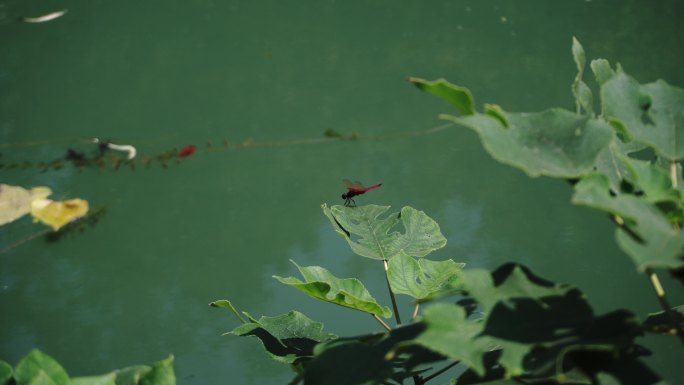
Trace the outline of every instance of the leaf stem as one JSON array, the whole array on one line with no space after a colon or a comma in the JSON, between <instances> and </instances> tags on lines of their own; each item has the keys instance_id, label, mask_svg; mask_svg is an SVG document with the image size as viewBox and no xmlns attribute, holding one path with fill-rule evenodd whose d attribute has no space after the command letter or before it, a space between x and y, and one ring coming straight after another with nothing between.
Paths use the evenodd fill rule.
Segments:
<instances>
[{"instance_id":1,"label":"leaf stem","mask_svg":"<svg viewBox=\"0 0 684 385\"><path fill-rule=\"evenodd\" d=\"M454 361L454 362L437 371L426 377L422 379L424 383L440 375L455 366L461 362L459 361Z\"/></svg>"},{"instance_id":2,"label":"leaf stem","mask_svg":"<svg viewBox=\"0 0 684 385\"><path fill-rule=\"evenodd\" d=\"M677 176L677 172L676 161L672 160L670 164L670 176L673 188L677 188L678 187Z\"/></svg>"},{"instance_id":3,"label":"leaf stem","mask_svg":"<svg viewBox=\"0 0 684 385\"><path fill-rule=\"evenodd\" d=\"M420 304L421 303L417 302L416 303L414 310L412 314L412 319L416 318L417 315L419 310Z\"/></svg>"},{"instance_id":4,"label":"leaf stem","mask_svg":"<svg viewBox=\"0 0 684 385\"><path fill-rule=\"evenodd\" d=\"M373 318L383 326L388 332L392 330L390 326L375 314L371 314Z\"/></svg>"},{"instance_id":5,"label":"leaf stem","mask_svg":"<svg viewBox=\"0 0 684 385\"><path fill-rule=\"evenodd\" d=\"M684 332L679 324L678 320L674 313L672 312L672 308L667 299L665 292L657 275L651 268L646 268L646 273L648 276L652 286L663 310L667 314L672 327L670 334L675 334L679 338L682 343L684 343Z\"/></svg>"},{"instance_id":6,"label":"leaf stem","mask_svg":"<svg viewBox=\"0 0 684 385\"><path fill-rule=\"evenodd\" d=\"M396 325L399 326L401 325L401 322L397 304L395 296L391 288L388 275L387 276L388 266L388 261L387 259L383 259L384 269L387 285L391 300L396 321Z\"/></svg>"}]
</instances>

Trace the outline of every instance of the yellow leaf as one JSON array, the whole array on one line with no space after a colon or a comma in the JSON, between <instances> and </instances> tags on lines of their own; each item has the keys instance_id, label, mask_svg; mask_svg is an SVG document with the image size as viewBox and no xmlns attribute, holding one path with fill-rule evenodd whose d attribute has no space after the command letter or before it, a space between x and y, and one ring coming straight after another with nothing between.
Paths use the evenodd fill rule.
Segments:
<instances>
[{"instance_id":1,"label":"yellow leaf","mask_svg":"<svg viewBox=\"0 0 684 385\"><path fill-rule=\"evenodd\" d=\"M88 202L81 199L72 199L64 201L54 201L47 199L35 199L31 204L31 214L36 221L40 221L50 226L56 231L67 224L87 214L88 210Z\"/></svg>"},{"instance_id":2,"label":"yellow leaf","mask_svg":"<svg viewBox=\"0 0 684 385\"><path fill-rule=\"evenodd\" d=\"M0 184L0 225L4 225L22 217L31 211L31 203L36 199L46 199L52 192L48 187L35 187L30 190L17 186L13 186L4 184Z\"/></svg>"}]
</instances>

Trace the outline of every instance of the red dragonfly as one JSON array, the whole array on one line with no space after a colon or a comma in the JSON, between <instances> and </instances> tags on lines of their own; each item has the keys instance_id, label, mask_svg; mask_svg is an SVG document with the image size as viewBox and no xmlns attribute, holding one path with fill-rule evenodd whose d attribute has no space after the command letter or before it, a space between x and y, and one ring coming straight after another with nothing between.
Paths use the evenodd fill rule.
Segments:
<instances>
[{"instance_id":1,"label":"red dragonfly","mask_svg":"<svg viewBox=\"0 0 684 385\"><path fill-rule=\"evenodd\" d=\"M352 182L344 178L343 181L348 190L348 191L341 196L345 201L344 205L348 207L352 204L356 205L355 201L351 198L363 194L371 190L381 186L383 184L377 184L369 187L365 187L359 182Z\"/></svg>"}]
</instances>

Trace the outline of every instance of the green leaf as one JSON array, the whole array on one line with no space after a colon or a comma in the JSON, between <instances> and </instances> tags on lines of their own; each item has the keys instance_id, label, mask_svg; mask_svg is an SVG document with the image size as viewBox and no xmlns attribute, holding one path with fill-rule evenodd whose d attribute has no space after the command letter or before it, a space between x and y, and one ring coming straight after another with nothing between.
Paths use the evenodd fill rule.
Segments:
<instances>
[{"instance_id":1,"label":"green leaf","mask_svg":"<svg viewBox=\"0 0 684 385\"><path fill-rule=\"evenodd\" d=\"M237 327L228 333L239 336L254 336L258 338L271 357L277 361L290 364L313 355L313 349L316 344L338 338L334 334L323 332L323 324L312 320L298 311L293 311L274 317L263 316L258 321L250 317L251 321Z\"/></svg>"},{"instance_id":2,"label":"green leaf","mask_svg":"<svg viewBox=\"0 0 684 385\"><path fill-rule=\"evenodd\" d=\"M110 373L98 376L94 376L80 377L72 378L72 385L116 385L116 378L117 376L115 371Z\"/></svg>"},{"instance_id":3,"label":"green leaf","mask_svg":"<svg viewBox=\"0 0 684 385\"><path fill-rule=\"evenodd\" d=\"M672 334L678 332L674 326L677 325L680 329L684 329L684 304L676 307L672 308L670 312L661 311L659 312L649 314L647 318L643 323L644 325L648 326L651 330L668 334Z\"/></svg>"},{"instance_id":4,"label":"green leaf","mask_svg":"<svg viewBox=\"0 0 684 385\"><path fill-rule=\"evenodd\" d=\"M334 276L327 270L318 266L300 267L293 260L292 262L299 270L305 281L301 281L294 277L289 277L285 278L277 276L272 276L280 282L295 288L314 298L352 309L389 318L392 314L388 307L381 307L358 279L354 278L341 279Z\"/></svg>"},{"instance_id":5,"label":"green leaf","mask_svg":"<svg viewBox=\"0 0 684 385\"><path fill-rule=\"evenodd\" d=\"M669 160L679 160L684 158L684 102L684 89L672 86L661 80L642 86L618 67L617 73L602 84L601 91L603 114L607 119L620 121L633 139L653 147L658 154Z\"/></svg>"},{"instance_id":6,"label":"green leaf","mask_svg":"<svg viewBox=\"0 0 684 385\"><path fill-rule=\"evenodd\" d=\"M68 375L59 363L49 356L43 353L39 349L34 349L21 360L17 365L15 369L14 377L18 385L69 385L71 382Z\"/></svg>"},{"instance_id":7,"label":"green leaf","mask_svg":"<svg viewBox=\"0 0 684 385\"><path fill-rule=\"evenodd\" d=\"M572 198L573 203L604 211L618 216L625 220L625 225L615 231L618 243L624 252L630 256L641 271L649 267L656 267L675 268L684 267L684 233L680 230L672 227L663 214L653 205L644 198L623 194L611 195L609 182L606 176L596 174L583 178L575 187L575 193Z\"/></svg>"},{"instance_id":8,"label":"green leaf","mask_svg":"<svg viewBox=\"0 0 684 385\"><path fill-rule=\"evenodd\" d=\"M508 127L504 127L498 120L485 115L476 115L464 117L442 116L477 132L486 150L498 161L521 169L532 177L542 175L565 178L577 178L592 171L598 155L610 142L613 136L613 129L603 121L579 115L563 109L550 109L541 112L533 113L500 113L508 123Z\"/></svg>"},{"instance_id":9,"label":"green leaf","mask_svg":"<svg viewBox=\"0 0 684 385\"><path fill-rule=\"evenodd\" d=\"M336 205L329 208L323 203L322 209L339 235L347 240L352 250L358 255L377 260L390 260L401 252L414 257L422 257L446 245L446 240L440 231L439 225L423 212L407 206L403 208L399 214L393 213L384 218L378 218L389 210L389 206L370 205L354 207L347 207ZM401 233L393 229L400 221L403 225L405 232Z\"/></svg>"},{"instance_id":10,"label":"green leaf","mask_svg":"<svg viewBox=\"0 0 684 385\"><path fill-rule=\"evenodd\" d=\"M466 264L461 263L457 263L450 259L445 261L433 261L422 258L417 260L407 255L402 252L394 258L389 261L387 275L392 291L397 294L404 294L417 299L424 299L436 294L440 291L451 281L456 278L456 272L460 271Z\"/></svg>"},{"instance_id":11,"label":"green leaf","mask_svg":"<svg viewBox=\"0 0 684 385\"><path fill-rule=\"evenodd\" d=\"M174 356L172 355L165 359L157 362L152 365L151 370L146 372L141 378L140 385L176 385L176 380L173 367L174 360Z\"/></svg>"},{"instance_id":12,"label":"green leaf","mask_svg":"<svg viewBox=\"0 0 684 385\"><path fill-rule=\"evenodd\" d=\"M212 307L222 308L226 309L232 312L241 323L245 323L246 322L242 317L235 307L234 307L230 301L226 300L218 300L213 302L212 302L208 305Z\"/></svg>"},{"instance_id":13,"label":"green leaf","mask_svg":"<svg viewBox=\"0 0 684 385\"><path fill-rule=\"evenodd\" d=\"M572 86L572 89L576 102L577 113L580 113L582 108L587 115L593 115L593 96L591 91L587 85L582 80L585 64L586 66L586 60L585 53L583 48L577 39L573 37L572 51L574 60L577 67L578 72Z\"/></svg>"},{"instance_id":14,"label":"green leaf","mask_svg":"<svg viewBox=\"0 0 684 385\"><path fill-rule=\"evenodd\" d=\"M460 287L481 304L484 312L489 312L498 302L506 302L516 298L526 298L538 301L542 304L546 297L551 297L565 294L570 288L566 285L560 285L543 279L535 275L527 268L518 264L508 263L503 265L491 274L485 270L472 269L460 271L458 275Z\"/></svg>"},{"instance_id":15,"label":"green leaf","mask_svg":"<svg viewBox=\"0 0 684 385\"><path fill-rule=\"evenodd\" d=\"M141 378L153 369L149 366L141 365L137 365L135 366L127 367L116 371L116 385L136 385L140 384Z\"/></svg>"},{"instance_id":16,"label":"green leaf","mask_svg":"<svg viewBox=\"0 0 684 385\"><path fill-rule=\"evenodd\" d=\"M591 61L590 66L597 82L600 85L602 85L609 80L615 75L615 71L611 68L610 64L607 60L603 59L597 59Z\"/></svg>"},{"instance_id":17,"label":"green leaf","mask_svg":"<svg viewBox=\"0 0 684 385\"><path fill-rule=\"evenodd\" d=\"M357 341L347 340L329 344L317 354L316 358L307 365L304 378L304 383L311 385L361 385L382 384L384 380L392 376L393 372L392 362L383 358L384 354L375 346L370 346Z\"/></svg>"},{"instance_id":18,"label":"green leaf","mask_svg":"<svg viewBox=\"0 0 684 385\"><path fill-rule=\"evenodd\" d=\"M679 190L673 187L670 177L667 171L655 164L646 161L635 159L622 155L618 157L623 163L628 173L625 179L632 183L638 190L644 194L644 198L650 203L655 203L669 201L677 204L681 204L681 194Z\"/></svg>"},{"instance_id":19,"label":"green leaf","mask_svg":"<svg viewBox=\"0 0 684 385\"><path fill-rule=\"evenodd\" d=\"M5 362L0 360L0 385L4 385L8 384L11 379L13 375L13 371L11 365Z\"/></svg>"},{"instance_id":20,"label":"green leaf","mask_svg":"<svg viewBox=\"0 0 684 385\"><path fill-rule=\"evenodd\" d=\"M450 358L462 361L475 370L479 374L484 374L483 356L490 346L487 340L482 338L476 338L483 331L483 324L468 320L465 312L462 308L455 305L439 303L427 307L423 314L423 322L426 326L426 330L416 338L415 342Z\"/></svg>"},{"instance_id":21,"label":"green leaf","mask_svg":"<svg viewBox=\"0 0 684 385\"><path fill-rule=\"evenodd\" d=\"M473 97L469 89L455 85L444 79L440 79L433 81L429 81L418 78L409 78L409 82L410 82L423 91L436 95L449 103L457 109L461 114L468 115L476 114Z\"/></svg>"}]
</instances>

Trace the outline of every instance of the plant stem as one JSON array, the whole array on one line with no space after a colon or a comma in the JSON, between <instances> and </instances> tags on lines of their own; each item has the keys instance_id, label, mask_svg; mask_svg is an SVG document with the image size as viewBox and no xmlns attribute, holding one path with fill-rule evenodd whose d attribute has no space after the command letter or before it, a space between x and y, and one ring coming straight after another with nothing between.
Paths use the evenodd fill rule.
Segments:
<instances>
[{"instance_id":1,"label":"plant stem","mask_svg":"<svg viewBox=\"0 0 684 385\"><path fill-rule=\"evenodd\" d=\"M412 319L416 317L417 316L420 305L419 301L418 303L417 301L414 309L414 310L412 314Z\"/></svg>"},{"instance_id":2,"label":"plant stem","mask_svg":"<svg viewBox=\"0 0 684 385\"><path fill-rule=\"evenodd\" d=\"M383 328L387 330L387 331L391 331L392 330L390 326L375 314L371 314L373 318L383 326Z\"/></svg>"},{"instance_id":3,"label":"plant stem","mask_svg":"<svg viewBox=\"0 0 684 385\"><path fill-rule=\"evenodd\" d=\"M389 280L387 273L388 269L388 262L385 258L383 261L385 274L387 285L391 300L396 321L396 325L399 326L401 325L401 322L397 304L396 299L393 292L392 292Z\"/></svg>"},{"instance_id":4,"label":"plant stem","mask_svg":"<svg viewBox=\"0 0 684 385\"><path fill-rule=\"evenodd\" d=\"M656 295L664 312L668 315L672 328L670 334L675 334L679 338L682 343L684 343L684 332L679 324L676 316L673 312L670 304L666 297L665 292L656 273L655 273L651 268L647 268L646 272L653 287Z\"/></svg>"},{"instance_id":5,"label":"plant stem","mask_svg":"<svg viewBox=\"0 0 684 385\"><path fill-rule=\"evenodd\" d=\"M460 363L460 361L456 361L452 363L441 369L426 377L422 379L423 383L424 383L436 377L450 369L456 365Z\"/></svg>"},{"instance_id":6,"label":"plant stem","mask_svg":"<svg viewBox=\"0 0 684 385\"><path fill-rule=\"evenodd\" d=\"M676 188L678 187L677 176L677 172L676 161L672 160L670 164L670 174L672 185L675 189Z\"/></svg>"}]
</instances>

